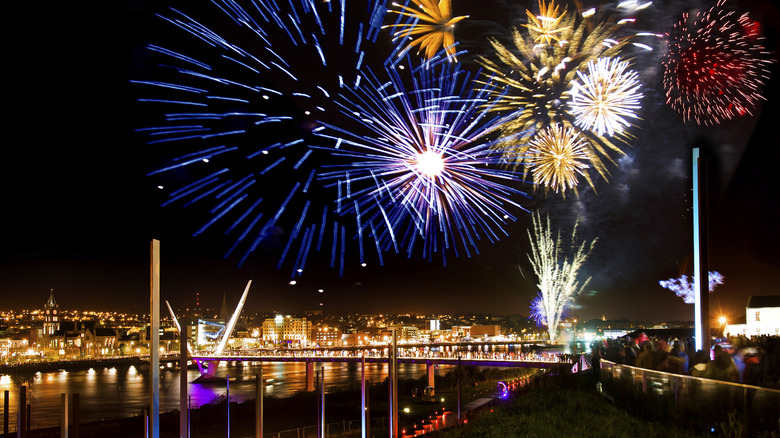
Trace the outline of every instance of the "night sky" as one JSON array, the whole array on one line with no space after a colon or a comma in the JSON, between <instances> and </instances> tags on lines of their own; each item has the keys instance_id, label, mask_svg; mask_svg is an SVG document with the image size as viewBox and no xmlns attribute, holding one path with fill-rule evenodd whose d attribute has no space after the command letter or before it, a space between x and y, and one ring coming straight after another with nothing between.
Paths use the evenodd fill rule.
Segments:
<instances>
[{"instance_id":1,"label":"night sky","mask_svg":"<svg viewBox=\"0 0 780 438\"><path fill-rule=\"evenodd\" d=\"M4 232L0 254L0 294L4 309L41 308L52 288L62 309L148 312L150 240L161 240L162 298L179 308L193 306L195 293L200 292L202 307L219 307L224 293L232 307L249 279L254 281L245 307L250 311L302 312L307 310L375 312L470 312L527 314L530 301L535 295L535 280L528 259L528 214L508 228L509 235L496 244L482 243L479 255L429 262L416 255L387 256L384 266L350 264L343 277L315 261L295 286L289 286L290 269L277 270L275 260L258 253L239 268L237 256L222 258L233 241L217 231L191 236L207 219L198 208L160 207L162 195L147 175L166 157L160 150L148 146L135 130L149 125L156 116L136 101L140 93L130 80L154 77L154 60L144 48L147 43L164 44L177 33L155 16L164 2L135 1L56 4L43 8L26 2L12 5L3 72L11 117L6 116L2 179ZM775 60L763 93L766 100L750 115L709 127L683 122L680 115L665 105L661 81L663 43L655 40L655 52L635 52L634 67L639 72L644 94L641 119L631 131L637 138L610 169L609 182L597 177L596 192L582 184L579 197L531 194L533 199L521 201L526 208L550 213L555 228L570 229L579 215L583 239L599 239L582 273L593 278L570 312L585 318L659 320L693 320L693 307L659 286L657 281L692 273L691 147L699 146L710 152L710 269L723 273L726 282L711 295L712 313L742 316L748 295L780 294L780 184L776 173L780 160L780 80L778 73L780 9L772 3L754 0L733 3L758 21ZM486 54L484 35L496 34L525 19L525 7L536 8L534 1L507 7L501 3L454 1L454 15L472 15L460 24L455 37L470 54ZM676 2L658 2L637 16L636 30L667 32L683 11L709 7L713 2ZM463 57L466 68L476 68L470 56ZM280 233L289 233L290 223L280 225Z\"/></svg>"}]
</instances>

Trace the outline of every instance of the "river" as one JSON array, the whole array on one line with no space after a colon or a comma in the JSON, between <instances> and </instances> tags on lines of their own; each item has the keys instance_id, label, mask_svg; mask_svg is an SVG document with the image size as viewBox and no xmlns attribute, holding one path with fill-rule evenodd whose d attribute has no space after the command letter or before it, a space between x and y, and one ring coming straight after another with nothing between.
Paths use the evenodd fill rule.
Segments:
<instances>
[{"instance_id":1,"label":"river","mask_svg":"<svg viewBox=\"0 0 780 438\"><path fill-rule=\"evenodd\" d=\"M27 402L31 407L31 429L59 426L61 393L79 394L80 418L83 423L139 415L149 404L149 366L120 366L116 367L71 371L40 372L26 375L0 375L0 391L8 390L10 397L9 408L10 430L15 432L19 389L20 384L27 387ZM265 392L268 396L283 398L305 389L305 363L287 362L261 364L266 383ZM234 363L222 363L217 372L217 377L230 377L230 401L243 401L255 398L255 378L261 367L260 362L238 362ZM351 385L357 385L360 380L360 363L315 363L315 371L324 366L326 393ZM164 368L160 375L160 412L179 410L179 370L175 368ZM224 383L197 384L189 383L188 390L190 406L198 407L225 395L226 387ZM425 374L425 365L399 363L399 379L417 379ZM387 364L366 364L367 378L374 382L387 378ZM199 376L197 369L189 369L187 378L190 383ZM441 366L439 372L445 373L451 366Z\"/></svg>"}]
</instances>

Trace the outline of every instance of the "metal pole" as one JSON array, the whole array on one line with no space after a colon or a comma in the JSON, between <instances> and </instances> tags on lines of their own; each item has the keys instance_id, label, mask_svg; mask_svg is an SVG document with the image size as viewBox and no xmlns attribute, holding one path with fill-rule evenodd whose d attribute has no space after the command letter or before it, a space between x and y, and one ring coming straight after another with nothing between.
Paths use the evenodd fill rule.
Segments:
<instances>
[{"instance_id":1,"label":"metal pole","mask_svg":"<svg viewBox=\"0 0 780 438\"><path fill-rule=\"evenodd\" d=\"M10 391L5 389L4 394L4 436L9 436L9 406L10 408L9 399L9 395Z\"/></svg>"},{"instance_id":2,"label":"metal pole","mask_svg":"<svg viewBox=\"0 0 780 438\"><path fill-rule=\"evenodd\" d=\"M227 413L227 438L230 438L230 406L229 385L229 375L226 375L226 391Z\"/></svg>"},{"instance_id":3,"label":"metal pole","mask_svg":"<svg viewBox=\"0 0 780 438\"><path fill-rule=\"evenodd\" d=\"M366 391L365 368L365 353L364 351L361 360L361 438L368 438L366 426L367 409L366 406Z\"/></svg>"},{"instance_id":4,"label":"metal pole","mask_svg":"<svg viewBox=\"0 0 780 438\"><path fill-rule=\"evenodd\" d=\"M256 395L257 399L256 404L256 438L263 438L263 399L264 387L263 370L261 365L259 372L257 376L256 389Z\"/></svg>"},{"instance_id":5,"label":"metal pole","mask_svg":"<svg viewBox=\"0 0 780 438\"><path fill-rule=\"evenodd\" d=\"M325 411L324 413L325 405L325 387L324 368L324 364L321 368L321 388L320 395L321 407L320 411L322 428L322 437L320 438L325 438L326 435L325 430L326 430L325 425Z\"/></svg>"},{"instance_id":6,"label":"metal pole","mask_svg":"<svg viewBox=\"0 0 780 438\"><path fill-rule=\"evenodd\" d=\"M26 401L26 386L20 384L19 389L18 403L17 412L17 438L26 438L25 429L25 425Z\"/></svg>"},{"instance_id":7,"label":"metal pole","mask_svg":"<svg viewBox=\"0 0 780 438\"><path fill-rule=\"evenodd\" d=\"M458 354L458 358L457 381L457 416L458 424L461 425L461 377L462 379L461 357L459 352Z\"/></svg>"},{"instance_id":8,"label":"metal pole","mask_svg":"<svg viewBox=\"0 0 780 438\"><path fill-rule=\"evenodd\" d=\"M693 165L694 231L694 277L695 299L695 322L696 350L704 350L709 351L710 345L709 291L708 241L707 218L707 199L708 195L707 188L707 161L705 152L693 147Z\"/></svg>"},{"instance_id":9,"label":"metal pole","mask_svg":"<svg viewBox=\"0 0 780 438\"><path fill-rule=\"evenodd\" d=\"M180 438L189 438L188 421L189 412L188 407L188 353L187 346L188 342L187 337L187 329L184 327L180 327L180 359L179 363L180 371L180 425Z\"/></svg>"},{"instance_id":10,"label":"metal pole","mask_svg":"<svg viewBox=\"0 0 780 438\"><path fill-rule=\"evenodd\" d=\"M392 392L392 404L393 408L392 412L393 416L393 428L392 433L394 438L398 437L398 365L397 357L398 353L397 346L397 337L398 333L395 327L392 332L392 364L393 370L392 377L393 375L392 383L393 387Z\"/></svg>"},{"instance_id":11,"label":"metal pole","mask_svg":"<svg viewBox=\"0 0 780 438\"><path fill-rule=\"evenodd\" d=\"M79 438L80 434L80 406L79 401L80 401L78 393L72 395L72 399L71 410L73 414L73 438Z\"/></svg>"},{"instance_id":12,"label":"metal pole","mask_svg":"<svg viewBox=\"0 0 780 438\"><path fill-rule=\"evenodd\" d=\"M149 345L150 367L149 436L152 438L159 438L159 395L160 379L159 356L159 337L160 315L159 311L160 297L160 244L159 240L153 239L151 243L150 288L150 347Z\"/></svg>"},{"instance_id":13,"label":"metal pole","mask_svg":"<svg viewBox=\"0 0 780 438\"><path fill-rule=\"evenodd\" d=\"M318 396L317 407L317 437L320 438L322 434L322 425L320 419L320 412L321 406L319 402L319 398ZM315 375L317 391L320 387L320 379L319 370L317 370Z\"/></svg>"},{"instance_id":14,"label":"metal pole","mask_svg":"<svg viewBox=\"0 0 780 438\"><path fill-rule=\"evenodd\" d=\"M60 424L61 432L60 434L61 438L68 438L68 398L67 393L61 393L61 409Z\"/></svg>"}]
</instances>

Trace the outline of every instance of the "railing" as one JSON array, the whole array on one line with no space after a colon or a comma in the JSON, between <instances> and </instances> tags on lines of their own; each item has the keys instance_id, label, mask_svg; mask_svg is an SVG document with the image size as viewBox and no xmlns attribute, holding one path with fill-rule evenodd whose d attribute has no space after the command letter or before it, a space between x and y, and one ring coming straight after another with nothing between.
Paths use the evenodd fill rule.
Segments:
<instances>
[{"instance_id":1,"label":"railing","mask_svg":"<svg viewBox=\"0 0 780 438\"><path fill-rule=\"evenodd\" d=\"M325 437L361 437L361 432L362 424L361 420L355 420L349 421L345 420L340 422L328 423L324 425L324 433ZM318 430L317 424L293 429L271 432L264 431L263 436L267 438L316 438ZM382 430L386 431L388 426L386 417L384 418L370 419L370 425L372 432Z\"/></svg>"},{"instance_id":2,"label":"railing","mask_svg":"<svg viewBox=\"0 0 780 438\"><path fill-rule=\"evenodd\" d=\"M719 432L726 436L751 436L765 432L780 433L780 390L645 369L601 360L601 380L599 388L609 398L646 416L671 419L681 426L706 433Z\"/></svg>"}]
</instances>

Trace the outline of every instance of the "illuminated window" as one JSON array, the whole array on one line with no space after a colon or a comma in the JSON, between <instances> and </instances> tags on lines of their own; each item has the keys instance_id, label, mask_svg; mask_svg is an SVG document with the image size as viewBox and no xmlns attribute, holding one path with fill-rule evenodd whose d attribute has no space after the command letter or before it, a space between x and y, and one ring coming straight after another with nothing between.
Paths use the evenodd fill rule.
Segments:
<instances>
[{"instance_id":1,"label":"illuminated window","mask_svg":"<svg viewBox=\"0 0 780 438\"><path fill-rule=\"evenodd\" d=\"M760 311L756 311L755 316L755 321L760 321Z\"/></svg>"}]
</instances>

